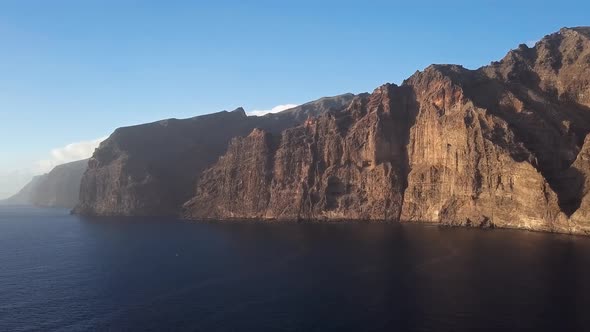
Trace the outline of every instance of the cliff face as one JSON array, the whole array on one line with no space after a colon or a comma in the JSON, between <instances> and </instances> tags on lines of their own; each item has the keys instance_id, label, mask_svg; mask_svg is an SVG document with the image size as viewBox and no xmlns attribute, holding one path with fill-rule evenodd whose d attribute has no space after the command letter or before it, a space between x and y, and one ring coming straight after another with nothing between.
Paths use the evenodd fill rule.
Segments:
<instances>
[{"instance_id":1,"label":"cliff face","mask_svg":"<svg viewBox=\"0 0 590 332\"><path fill-rule=\"evenodd\" d=\"M31 205L49 207L73 208L78 202L81 178L85 171L87 166L88 160L81 160L57 166L48 173L43 175L37 176L15 195L3 201L0 201L0 204L21 205Z\"/></svg>"},{"instance_id":2,"label":"cliff face","mask_svg":"<svg viewBox=\"0 0 590 332\"><path fill-rule=\"evenodd\" d=\"M579 208L575 211L571 217L571 220L585 228L590 228L590 135L587 135L583 145L575 161L566 173L569 179L573 179L568 182L568 185L571 185L570 190L572 194L571 195L579 200Z\"/></svg>"},{"instance_id":3,"label":"cliff face","mask_svg":"<svg viewBox=\"0 0 590 332\"><path fill-rule=\"evenodd\" d=\"M299 124L298 118L301 111L293 110L286 114L271 114L260 117L246 115L242 108L229 112L222 112L181 120L173 119L147 124L117 129L96 151L90 160L80 188L80 202L73 211L76 213L90 215L176 215L180 210L181 205L193 196L195 183L203 170L210 166L224 153L231 138L246 135L254 128L259 127L274 132ZM310 103L297 108L316 109L320 113L349 102L353 95L345 95L325 99L320 103Z\"/></svg>"},{"instance_id":4,"label":"cliff face","mask_svg":"<svg viewBox=\"0 0 590 332\"><path fill-rule=\"evenodd\" d=\"M404 93L395 93L401 88L388 84L369 96L362 96L355 99L346 111L334 111L318 118L307 120L303 126L285 130L281 135L273 135L257 128L247 137L234 139L227 152L214 167L204 173L195 197L185 205L189 216L195 218L228 218L327 219L393 219L399 217L406 169L404 161L408 115L402 112L392 112L392 105L402 105L406 102Z\"/></svg>"},{"instance_id":5,"label":"cliff face","mask_svg":"<svg viewBox=\"0 0 590 332\"><path fill-rule=\"evenodd\" d=\"M588 233L590 173L587 136L590 131L590 28L573 28L547 36L531 48L521 45L502 60L476 70L449 65L435 65L413 75L400 86L384 85L368 96L359 96L349 106L309 120L304 125L286 130L279 134L257 130L246 137L233 139L226 155L204 173L194 196L184 207L187 218L345 219L401 220L488 227L494 226L577 233Z\"/></svg>"},{"instance_id":6,"label":"cliff face","mask_svg":"<svg viewBox=\"0 0 590 332\"><path fill-rule=\"evenodd\" d=\"M416 122L410 130L408 153L410 172L408 176L408 187L405 192L401 220L439 222L447 224L490 227L494 226L524 228L544 230L561 230L569 227L565 224L566 216L559 210L558 197L540 171L536 156L519 137L513 126L498 114L477 102L477 96L462 88L464 82L457 79L467 76L467 81L479 73L470 73L461 67L429 67L424 73L417 74L404 83L415 91L419 106Z\"/></svg>"}]
</instances>

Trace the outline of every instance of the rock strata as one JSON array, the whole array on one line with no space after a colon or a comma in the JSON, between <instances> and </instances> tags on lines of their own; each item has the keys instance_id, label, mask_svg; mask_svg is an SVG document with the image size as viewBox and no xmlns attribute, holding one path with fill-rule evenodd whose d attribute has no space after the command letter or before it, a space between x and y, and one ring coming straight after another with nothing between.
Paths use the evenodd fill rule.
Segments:
<instances>
[{"instance_id":1,"label":"rock strata","mask_svg":"<svg viewBox=\"0 0 590 332\"><path fill-rule=\"evenodd\" d=\"M563 28L543 38L533 47L520 45L501 60L472 71L457 65L433 65L412 75L400 85L386 84L367 94L325 98L276 114L248 117L242 109L181 120L172 119L138 126L117 129L96 151L82 180L79 203L74 212L97 215L181 215L190 219L343 220L358 220L422 222L479 227L501 227L584 234L590 232L590 75L590 27Z\"/></svg>"},{"instance_id":2,"label":"rock strata","mask_svg":"<svg viewBox=\"0 0 590 332\"><path fill-rule=\"evenodd\" d=\"M565 28L556 33L546 36L532 48L521 45L500 61L475 70L469 70L457 65L433 65L407 79L401 86L385 84L369 95L357 96L349 105L309 118L304 124L278 133L257 129L244 137L232 139L226 154L202 174L193 198L184 205L184 216L193 219L214 218L218 219L237 218L308 220L396 220L484 227L502 227L584 234L590 231L590 164L588 136L590 132L590 28Z\"/></svg>"},{"instance_id":3,"label":"rock strata","mask_svg":"<svg viewBox=\"0 0 590 332\"><path fill-rule=\"evenodd\" d=\"M200 177L202 171L209 167L226 151L229 141L234 137L246 135L254 128L259 127L275 132L300 124L303 112L318 114L348 104L354 95L342 95L322 99L299 106L280 114L270 114L260 117L247 115L241 107L231 112L226 111L185 119L170 119L136 126L120 128L101 144L89 161L88 168L82 179L80 191L80 202L73 212L84 215L152 216L157 215L173 216L178 215L182 205L194 195L195 184Z\"/></svg>"},{"instance_id":4,"label":"rock strata","mask_svg":"<svg viewBox=\"0 0 590 332\"><path fill-rule=\"evenodd\" d=\"M370 96L358 96L345 111L333 111L317 118L310 118L302 125L275 135L256 128L248 137L233 139L227 152L214 166L203 174L196 196L184 206L190 218L257 218L299 220L304 219L353 219L390 220L398 218L401 206L406 168L404 163L407 114L392 112L392 104L401 104L405 102L403 94L396 95L397 86L387 84Z\"/></svg>"}]
</instances>

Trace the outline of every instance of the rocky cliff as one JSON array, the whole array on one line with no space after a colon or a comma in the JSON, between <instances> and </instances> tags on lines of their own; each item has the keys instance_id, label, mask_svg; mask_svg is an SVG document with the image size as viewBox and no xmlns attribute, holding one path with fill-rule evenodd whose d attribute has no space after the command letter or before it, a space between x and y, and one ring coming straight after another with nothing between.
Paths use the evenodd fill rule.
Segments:
<instances>
[{"instance_id":1,"label":"rocky cliff","mask_svg":"<svg viewBox=\"0 0 590 332\"><path fill-rule=\"evenodd\" d=\"M396 219L399 215L407 169L404 161L407 132L408 114L392 111L391 103L402 104L406 102L401 93L394 95L400 88L388 84L369 97L365 95L357 97L345 111L333 111L317 118L311 118L301 126L288 129L279 134L273 134L257 128L245 138L235 138L231 143L227 153L214 166L203 174L195 197L185 205L189 217L206 218L339 219Z\"/></svg>"},{"instance_id":2,"label":"rocky cliff","mask_svg":"<svg viewBox=\"0 0 590 332\"><path fill-rule=\"evenodd\" d=\"M182 120L172 119L146 124L118 129L100 145L90 160L80 188L80 202L73 212L88 215L177 215L183 203L193 196L195 184L203 171L210 166L226 151L228 143L233 137L246 135L255 128L264 128L271 132L279 132L284 129L300 124L307 113L320 114L335 108L340 108L352 100L353 94L319 99L279 114L269 114L261 117L247 116L242 108L229 112L225 111Z\"/></svg>"},{"instance_id":3,"label":"rocky cliff","mask_svg":"<svg viewBox=\"0 0 590 332\"><path fill-rule=\"evenodd\" d=\"M82 176L85 172L88 160L82 160L56 166L49 173L34 177L26 186L13 196L0 202L0 204L7 205L31 205L49 207L73 208L77 204L80 190L80 184Z\"/></svg>"},{"instance_id":4,"label":"rocky cliff","mask_svg":"<svg viewBox=\"0 0 590 332\"><path fill-rule=\"evenodd\" d=\"M349 104L307 120L304 124L279 132L260 127L246 136L232 139L225 155L202 174L193 198L185 204L184 215L188 218L330 219L397 220L488 227L507 227L571 233L590 233L590 159L589 155L590 109L590 28L565 28L554 34L548 35L531 48L521 45L500 61L475 70L453 65L433 65L409 78L400 86L386 84L369 95L358 96Z\"/></svg>"}]
</instances>

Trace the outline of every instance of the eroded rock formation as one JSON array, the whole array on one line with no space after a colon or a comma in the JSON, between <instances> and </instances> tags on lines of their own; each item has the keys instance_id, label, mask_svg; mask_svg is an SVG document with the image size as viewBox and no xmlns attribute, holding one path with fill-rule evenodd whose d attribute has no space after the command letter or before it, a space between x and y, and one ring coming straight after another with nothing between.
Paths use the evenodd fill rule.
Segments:
<instances>
[{"instance_id":1,"label":"eroded rock formation","mask_svg":"<svg viewBox=\"0 0 590 332\"><path fill-rule=\"evenodd\" d=\"M496 226L573 233L587 233L590 229L590 164L588 136L590 129L590 28L566 28L545 37L532 48L522 44L500 61L476 70L470 70L454 65L434 65L413 75L400 86L387 84L377 89L369 96L359 96L349 105L309 119L304 124L279 133L258 128L244 138L233 138L226 154L204 173L196 188L196 194L185 206L185 217L194 218L330 219L397 220L489 227Z\"/></svg>"},{"instance_id":2,"label":"eroded rock formation","mask_svg":"<svg viewBox=\"0 0 590 332\"><path fill-rule=\"evenodd\" d=\"M280 114L270 114L261 117L247 116L242 108L229 112L225 111L182 120L172 119L146 124L118 129L100 145L90 160L80 188L80 202L73 212L85 215L121 215L126 216L165 215L177 215L183 203L193 196L195 183L203 170L210 166L226 151L228 143L233 137L246 135L254 128L259 127L275 132L300 124L303 113L310 112L316 115L349 103L354 96L350 94L326 98L299 106Z\"/></svg>"},{"instance_id":3,"label":"eroded rock formation","mask_svg":"<svg viewBox=\"0 0 590 332\"><path fill-rule=\"evenodd\" d=\"M214 167L204 173L195 197L185 205L190 217L203 218L229 218L316 219L396 219L400 213L406 168L404 163L408 114L392 112L391 104L406 102L402 95L393 92L401 88L391 85L386 85L370 96L361 96L354 100L346 111L330 112L318 118L311 118L301 126L285 130L278 136L256 128L248 137L234 139L227 152ZM389 100L397 97L402 97L397 100Z\"/></svg>"},{"instance_id":4,"label":"eroded rock formation","mask_svg":"<svg viewBox=\"0 0 590 332\"><path fill-rule=\"evenodd\" d=\"M82 180L78 213L102 215L182 215L188 218L322 220L396 220L485 227L508 227L572 233L589 233L590 200L590 28L565 28L542 39L533 48L521 45L502 60L476 70L469 70L457 65L433 65L407 79L401 86L386 84L369 94L325 98L281 113L258 117L246 116L242 109L183 120L172 119L149 124L118 129L96 151Z\"/></svg>"}]
</instances>

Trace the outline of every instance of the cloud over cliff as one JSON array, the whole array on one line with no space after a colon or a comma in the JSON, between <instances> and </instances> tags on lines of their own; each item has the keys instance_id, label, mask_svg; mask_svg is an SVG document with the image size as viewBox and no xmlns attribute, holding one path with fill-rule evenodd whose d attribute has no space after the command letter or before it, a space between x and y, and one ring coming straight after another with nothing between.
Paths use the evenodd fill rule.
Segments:
<instances>
[{"instance_id":1,"label":"cloud over cliff","mask_svg":"<svg viewBox=\"0 0 590 332\"><path fill-rule=\"evenodd\" d=\"M52 149L47 157L32 163L19 169L14 170L8 169L0 169L0 199L4 199L16 193L26 185L34 176L44 174L50 171L56 166L66 163L86 159L91 157L94 151L102 141L108 137L101 137L101 138L90 140L71 143L61 147Z\"/></svg>"},{"instance_id":2,"label":"cloud over cliff","mask_svg":"<svg viewBox=\"0 0 590 332\"><path fill-rule=\"evenodd\" d=\"M274 107L269 110L254 110L250 112L246 113L249 115L260 116L271 113L276 113L289 109L299 106L296 104L281 104L283 105L278 105Z\"/></svg>"},{"instance_id":3,"label":"cloud over cliff","mask_svg":"<svg viewBox=\"0 0 590 332\"><path fill-rule=\"evenodd\" d=\"M102 141L106 139L106 137L102 137L97 139L72 143L65 146L53 149L50 152L50 157L37 162L36 169L37 173L44 173L48 172L53 168L58 165L91 157L94 151Z\"/></svg>"}]
</instances>

